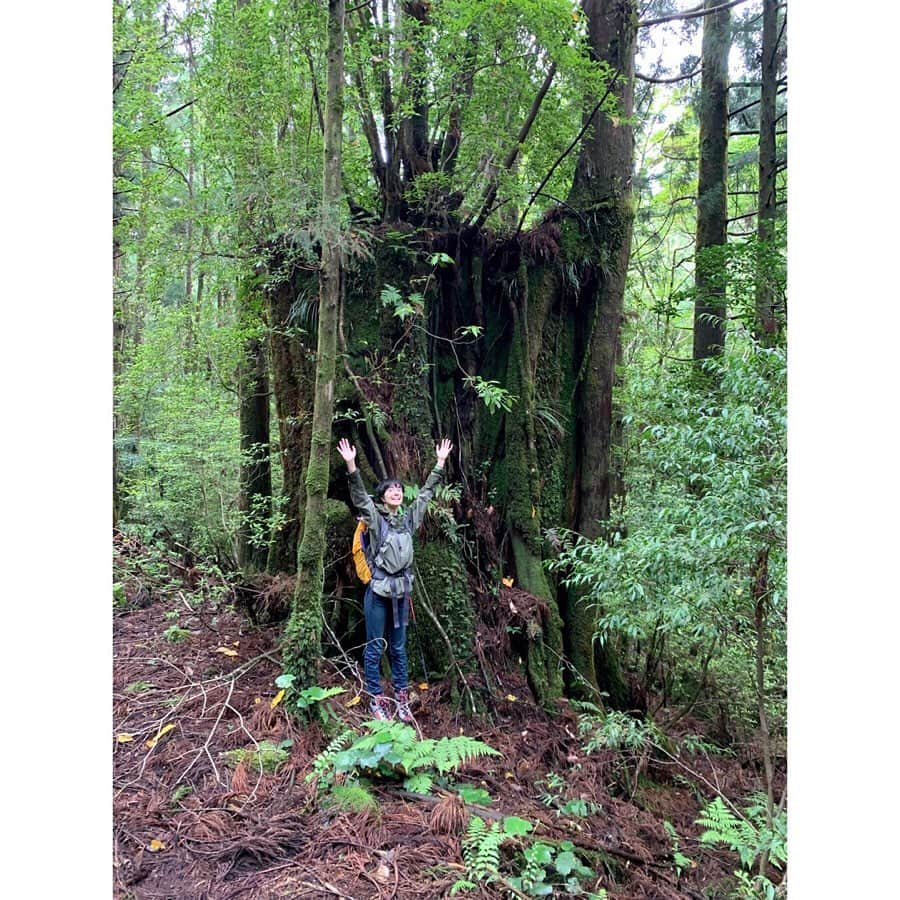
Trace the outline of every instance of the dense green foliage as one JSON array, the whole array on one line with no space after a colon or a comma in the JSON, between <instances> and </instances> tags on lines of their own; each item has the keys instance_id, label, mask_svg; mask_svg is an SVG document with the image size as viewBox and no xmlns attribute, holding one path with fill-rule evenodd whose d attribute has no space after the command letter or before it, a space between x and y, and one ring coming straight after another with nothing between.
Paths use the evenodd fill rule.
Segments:
<instances>
[{"instance_id":1,"label":"dense green foliage","mask_svg":"<svg viewBox=\"0 0 900 900\"><path fill-rule=\"evenodd\" d=\"M752 674L756 568L759 551L767 552L768 572L765 600L769 609L769 698L784 723L786 612L786 426L785 415L786 371L784 352L749 344L706 368L719 377L719 390L713 395L694 383L692 372L671 379L653 371L629 378L630 404L636 413L627 417L628 501L610 540L577 543L562 554L554 567L566 571L567 581L584 586L588 599L603 610L598 624L600 641L622 636L632 670L644 672L650 686L675 702L688 701L702 683L708 712L726 708L750 730L756 718Z\"/></svg>"},{"instance_id":2,"label":"dense green foliage","mask_svg":"<svg viewBox=\"0 0 900 900\"><path fill-rule=\"evenodd\" d=\"M646 756L665 742L660 729L693 714L725 745L739 743L767 774L764 828L776 828L770 760L783 760L786 728L786 149L784 80L778 81L776 215L771 233L757 234L760 47L759 0L733 9L727 244L695 254L699 89L696 69L701 19L639 29L634 115L625 122L612 91L618 74L591 49L587 13L571 0L352 4L346 20L342 183L346 201L338 211L322 209L327 4L276 0L191 0L180 6L137 0L114 4L114 435L117 526L150 542L166 539L219 573L236 569L241 534L263 551L282 530L304 478L328 492L326 586L334 629L359 638L358 599L341 566L349 514L342 476L288 469L309 450L322 242L341 251L343 277L332 434L320 423L313 437L324 448L346 435L359 444L363 477L374 484L388 469L410 483L424 479L434 440L450 433L457 445L451 484L440 488L417 550L417 619L410 643L410 666L462 678L474 667L479 616L490 618L506 583L537 597L539 613L508 626L533 691L549 706L563 687L562 636L579 638L586 678L566 683L597 704L582 709L582 737L588 752L615 750L612 779L631 794ZM402 778L423 792L462 761L394 726L338 741L320 759L318 775L349 808L370 809L360 774ZM607 198L582 210L571 193L585 115L596 104L610 129L634 128L633 191L619 209ZM586 308L616 269L608 248L634 215L620 336L607 350L615 371L611 402L575 399L596 374L588 345L609 324ZM691 319L698 268L727 293L727 340L725 353L700 367L691 362ZM254 340L272 372L270 441L241 450L242 369ZM578 443L591 416L602 416L612 436L602 520L569 527L593 471ZM531 847L507 877L522 892L580 875L568 849ZM466 843L472 881L500 871L501 829L486 826ZM272 465L272 495L242 506L241 464L262 454ZM320 620L315 602L287 638L286 659ZM764 287L778 328L760 337L757 298ZM291 706L327 719L324 695L306 694ZM655 0L641 15L666 17L684 4ZM296 378L296 408L278 408L289 378ZM735 831L720 817L715 834L739 850ZM647 713L642 722L611 705Z\"/></svg>"},{"instance_id":3,"label":"dense green foliage","mask_svg":"<svg viewBox=\"0 0 900 900\"><path fill-rule=\"evenodd\" d=\"M498 752L483 742L464 735L434 739L421 739L414 728L399 721L369 721L361 735L351 730L343 732L318 756L307 780L315 782L320 790L327 791L337 783L370 783L375 779L401 781L406 789L415 793L428 794L437 781L446 786L446 776L470 761L483 756L498 756Z\"/></svg>"}]
</instances>

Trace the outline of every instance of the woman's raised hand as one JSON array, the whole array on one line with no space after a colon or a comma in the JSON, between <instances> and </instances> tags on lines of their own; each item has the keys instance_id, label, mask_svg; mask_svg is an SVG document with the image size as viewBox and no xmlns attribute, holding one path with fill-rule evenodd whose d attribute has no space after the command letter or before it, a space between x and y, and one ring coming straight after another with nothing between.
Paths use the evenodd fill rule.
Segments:
<instances>
[{"instance_id":1,"label":"woman's raised hand","mask_svg":"<svg viewBox=\"0 0 900 900\"><path fill-rule=\"evenodd\" d=\"M355 460L357 452L355 446L351 445L346 438L342 438L338 443L337 448L340 455L348 465Z\"/></svg>"},{"instance_id":2,"label":"woman's raised hand","mask_svg":"<svg viewBox=\"0 0 900 900\"><path fill-rule=\"evenodd\" d=\"M452 444L446 437L435 447L438 463L442 467L453 448Z\"/></svg>"}]
</instances>

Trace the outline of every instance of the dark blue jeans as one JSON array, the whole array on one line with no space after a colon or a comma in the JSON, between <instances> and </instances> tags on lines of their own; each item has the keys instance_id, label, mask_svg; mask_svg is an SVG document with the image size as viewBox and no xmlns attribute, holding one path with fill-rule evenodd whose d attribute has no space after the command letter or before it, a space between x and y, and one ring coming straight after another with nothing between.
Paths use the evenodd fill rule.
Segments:
<instances>
[{"instance_id":1,"label":"dark blue jeans","mask_svg":"<svg viewBox=\"0 0 900 900\"><path fill-rule=\"evenodd\" d=\"M366 645L364 653L364 667L367 691L374 696L382 693L380 666L382 655L386 645L388 652L394 690L405 690L407 686L407 678L406 626L402 624L395 629L393 619L392 598L373 593L371 582L366 589L364 603L364 611L366 627ZM404 598L400 597L398 601L398 615L402 622Z\"/></svg>"}]
</instances>

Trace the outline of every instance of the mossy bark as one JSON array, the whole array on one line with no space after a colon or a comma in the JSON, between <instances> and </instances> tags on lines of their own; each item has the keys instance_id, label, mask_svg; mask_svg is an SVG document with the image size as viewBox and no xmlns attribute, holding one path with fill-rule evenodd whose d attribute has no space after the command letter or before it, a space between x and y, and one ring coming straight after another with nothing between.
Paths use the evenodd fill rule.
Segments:
<instances>
[{"instance_id":1,"label":"mossy bark","mask_svg":"<svg viewBox=\"0 0 900 900\"><path fill-rule=\"evenodd\" d=\"M726 335L725 327L726 299L724 259L720 255L710 252L711 248L724 247L727 241L728 113L728 57L731 44L730 23L731 9L720 9L703 17L702 62L702 77L699 110L699 153L697 219L695 253L695 299L693 333L693 358L697 361L722 354ZM717 0L706 0L707 10L721 5Z\"/></svg>"},{"instance_id":2,"label":"mossy bark","mask_svg":"<svg viewBox=\"0 0 900 900\"><path fill-rule=\"evenodd\" d=\"M541 334L554 293L552 274L543 270L539 272L533 298L527 269L523 260L517 276L517 298L511 305L514 328L506 382L508 390L518 398L506 420L506 515L519 587L546 601L547 615L539 627L529 627L526 667L533 692L540 703L549 706L563 691L561 667L563 653L562 624L555 596L543 566L543 541L541 527L541 479L535 432L535 371L541 343Z\"/></svg>"},{"instance_id":3,"label":"mossy bark","mask_svg":"<svg viewBox=\"0 0 900 900\"><path fill-rule=\"evenodd\" d=\"M273 532L268 554L267 569L272 575L281 572L293 574L296 570L298 546L303 525L304 507L303 479L307 467L311 437L311 417L315 375L312 354L303 341L303 336L290 314L297 294L296 286L288 280L268 294L269 340L272 365L272 381L279 436L279 453L282 475L282 513L285 521Z\"/></svg>"},{"instance_id":4,"label":"mossy bark","mask_svg":"<svg viewBox=\"0 0 900 900\"><path fill-rule=\"evenodd\" d=\"M414 602L414 611L409 632L408 653L411 678L426 674L422 670L423 657L429 675L447 675L452 681L458 677L452 665L453 661L465 661L471 656L474 636L474 612L471 595L468 589L465 568L459 549L439 540L432 540L425 543L417 542L415 553L416 570L419 578L420 600ZM451 646L444 639L425 610L416 607L426 602L440 622Z\"/></svg>"},{"instance_id":5,"label":"mossy bark","mask_svg":"<svg viewBox=\"0 0 900 900\"><path fill-rule=\"evenodd\" d=\"M324 233L321 274L315 388L310 455L306 478L306 506L302 539L298 552L297 579L291 614L284 636L283 657L286 671L296 676L298 689L315 685L321 659L322 603L326 541L326 500L329 483L335 384L338 312L341 287L341 154L343 91L344 0L329 0L328 51L325 140L325 167L322 216Z\"/></svg>"},{"instance_id":6,"label":"mossy bark","mask_svg":"<svg viewBox=\"0 0 900 900\"><path fill-rule=\"evenodd\" d=\"M236 537L236 555L238 567L247 572L263 571L265 567L267 554L266 541L253 533L255 528L266 529L271 513L270 414L269 409L269 378L265 344L259 333L259 317L260 297L255 288L256 279L255 275L244 282L239 293L239 304L242 319L250 333L245 341L239 373L239 411L241 456L238 506L241 518Z\"/></svg>"},{"instance_id":7,"label":"mossy bark","mask_svg":"<svg viewBox=\"0 0 900 900\"><path fill-rule=\"evenodd\" d=\"M633 112L635 44L637 16L634 0L599 0L588 9L588 38L592 56L609 64L618 75L614 89L621 119L599 113L585 134L568 203L581 211L581 216L569 219L564 251L571 262L581 261L584 271L578 303L581 360L576 395L578 453L574 502L574 529L589 539L600 536L609 514L612 487L613 395L633 220L631 189L633 157L633 132L629 120ZM566 605L570 623L568 648L573 663L586 681L572 684L573 694L588 693L596 686L610 694L614 706L625 702L626 693L614 646L593 641L597 612L586 604L577 591L570 591Z\"/></svg>"}]
</instances>

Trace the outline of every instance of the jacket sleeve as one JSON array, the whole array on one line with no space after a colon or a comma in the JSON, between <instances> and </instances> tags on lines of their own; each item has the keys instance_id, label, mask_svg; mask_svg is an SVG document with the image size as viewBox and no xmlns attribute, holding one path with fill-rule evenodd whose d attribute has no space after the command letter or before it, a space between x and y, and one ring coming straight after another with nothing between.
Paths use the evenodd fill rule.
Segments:
<instances>
[{"instance_id":1,"label":"jacket sleeve","mask_svg":"<svg viewBox=\"0 0 900 900\"><path fill-rule=\"evenodd\" d=\"M348 476L351 500L369 527L375 520L377 511L371 497L366 490L358 468Z\"/></svg>"},{"instance_id":2,"label":"jacket sleeve","mask_svg":"<svg viewBox=\"0 0 900 900\"><path fill-rule=\"evenodd\" d=\"M436 466L429 475L425 483L419 492L410 509L411 524L413 532L417 530L423 521L428 504L433 495L435 487L442 482L443 476L443 469Z\"/></svg>"}]
</instances>

